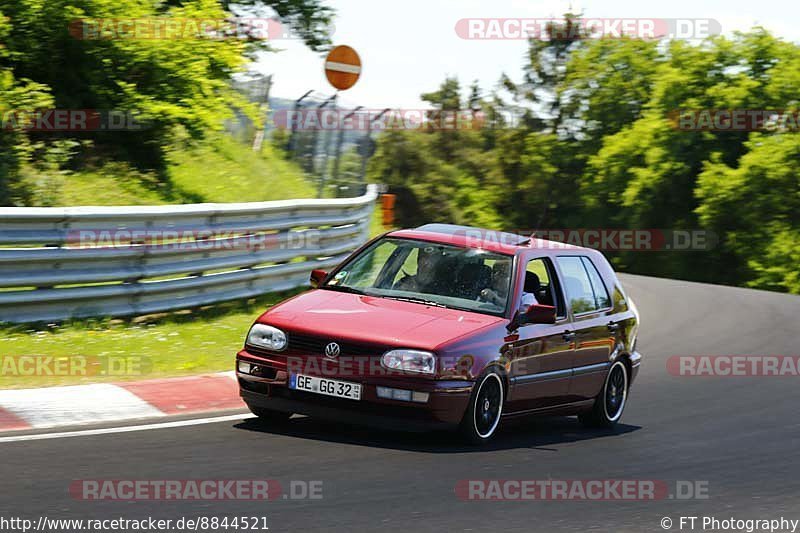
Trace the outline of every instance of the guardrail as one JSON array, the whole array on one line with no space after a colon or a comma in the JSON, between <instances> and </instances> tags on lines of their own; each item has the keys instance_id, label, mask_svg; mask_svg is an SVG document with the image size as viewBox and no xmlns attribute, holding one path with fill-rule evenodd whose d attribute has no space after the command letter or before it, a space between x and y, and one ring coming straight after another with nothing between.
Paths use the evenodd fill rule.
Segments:
<instances>
[{"instance_id":1,"label":"guardrail","mask_svg":"<svg viewBox=\"0 0 800 533\"><path fill-rule=\"evenodd\" d=\"M36 208L0 208L0 322L20 323L63 320L70 318L130 316L195 307L230 300L253 297L268 292L290 289L307 283L311 269L333 267L369 238L369 223L377 196L377 187L370 184L365 195L356 198L167 206Z\"/></svg>"}]
</instances>

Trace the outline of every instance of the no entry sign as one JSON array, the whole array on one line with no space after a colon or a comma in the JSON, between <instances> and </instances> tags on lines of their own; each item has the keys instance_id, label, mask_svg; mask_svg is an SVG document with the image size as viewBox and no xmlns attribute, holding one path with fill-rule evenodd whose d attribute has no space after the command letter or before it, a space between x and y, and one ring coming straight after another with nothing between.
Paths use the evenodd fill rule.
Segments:
<instances>
[{"instance_id":1,"label":"no entry sign","mask_svg":"<svg viewBox=\"0 0 800 533\"><path fill-rule=\"evenodd\" d=\"M340 45L331 50L325 60L325 74L330 84L337 89L344 90L351 88L358 81L361 71L361 62L360 58L354 49L345 45Z\"/></svg>"}]
</instances>

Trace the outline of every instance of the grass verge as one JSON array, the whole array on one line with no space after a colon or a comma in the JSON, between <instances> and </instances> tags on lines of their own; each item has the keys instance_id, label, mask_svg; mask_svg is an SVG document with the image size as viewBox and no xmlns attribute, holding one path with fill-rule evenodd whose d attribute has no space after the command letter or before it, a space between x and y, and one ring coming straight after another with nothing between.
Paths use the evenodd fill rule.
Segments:
<instances>
[{"instance_id":1,"label":"grass verge","mask_svg":"<svg viewBox=\"0 0 800 533\"><path fill-rule=\"evenodd\" d=\"M258 315L273 305L308 288L303 287L292 291L267 294L255 299L229 302L194 310L141 317L129 320L110 319L82 320L47 326L0 326L0 389L13 389L148 379L233 370L235 352L241 348L248 329ZM22 361L45 361L52 358L45 366L56 368L56 358L69 368L70 362L79 373L75 375L49 375L43 371L34 371L34 375L20 375ZM383 232L380 208L376 208L371 221L370 232L373 237Z\"/></svg>"},{"instance_id":2,"label":"grass verge","mask_svg":"<svg viewBox=\"0 0 800 533\"><path fill-rule=\"evenodd\" d=\"M243 144L228 136L218 136L206 141L170 153L166 174L167 180L159 179L154 173L138 171L121 162L109 162L100 167L72 172L35 172L31 168L25 179L27 187L32 193L30 205L41 206L67 206L90 205L106 206L121 205L151 205L205 202L243 202L315 197L316 191L297 165L284 159L270 143L263 143L261 152L255 153L249 145Z\"/></svg>"},{"instance_id":3,"label":"grass verge","mask_svg":"<svg viewBox=\"0 0 800 533\"><path fill-rule=\"evenodd\" d=\"M29 326L6 326L0 329L0 344L3 348L0 357L0 389L34 388L48 386L149 379L161 377L233 370L234 354L241 348L248 329L257 316L269 307L294 294L301 292L305 289L269 294L251 300L225 303L200 309L124 320L114 319L72 321L64 324L33 328ZM40 360L44 368L56 369L60 358L62 366L77 371L77 375L50 375L44 370L36 370L28 361ZM18 375L27 369L33 369L35 375Z\"/></svg>"}]
</instances>

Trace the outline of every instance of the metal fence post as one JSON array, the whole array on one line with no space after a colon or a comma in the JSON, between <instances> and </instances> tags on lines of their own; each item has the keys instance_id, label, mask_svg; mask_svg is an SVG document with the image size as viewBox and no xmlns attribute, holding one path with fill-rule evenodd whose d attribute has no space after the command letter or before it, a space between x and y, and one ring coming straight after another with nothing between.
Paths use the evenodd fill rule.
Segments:
<instances>
[{"instance_id":1,"label":"metal fence post","mask_svg":"<svg viewBox=\"0 0 800 533\"><path fill-rule=\"evenodd\" d=\"M328 153L330 149L330 141L331 139L330 132L323 131L324 139L321 170L318 172L319 176L318 198L322 198L324 192L325 178L327 171L327 165ZM334 111L336 108L337 93L332 96L317 107L319 113L326 105L333 104ZM317 150L316 149L317 141L315 137L313 153L316 155ZM314 168L316 174L317 172L315 163Z\"/></svg>"},{"instance_id":2,"label":"metal fence post","mask_svg":"<svg viewBox=\"0 0 800 533\"><path fill-rule=\"evenodd\" d=\"M296 139L297 131L296 127L297 121L295 120L291 120L291 132L289 141L287 149L289 153L294 153L296 149L297 140ZM314 91L310 90L303 95L295 101L294 109L295 117L298 113L302 106L302 101Z\"/></svg>"},{"instance_id":3,"label":"metal fence post","mask_svg":"<svg viewBox=\"0 0 800 533\"><path fill-rule=\"evenodd\" d=\"M366 166L368 161L372 154L367 153L370 146L372 127L373 121L377 121L385 114L392 110L389 108L385 108L376 116L372 118L368 117L367 124L367 131L363 139L363 146L361 166L359 179L362 186L365 184Z\"/></svg>"}]
</instances>

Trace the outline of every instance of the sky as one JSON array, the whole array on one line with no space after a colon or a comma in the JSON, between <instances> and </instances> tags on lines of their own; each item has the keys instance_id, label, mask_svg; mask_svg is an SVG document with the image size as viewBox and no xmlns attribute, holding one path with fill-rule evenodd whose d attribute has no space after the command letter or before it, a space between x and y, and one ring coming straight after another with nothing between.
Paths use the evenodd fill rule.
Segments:
<instances>
[{"instance_id":1,"label":"sky","mask_svg":"<svg viewBox=\"0 0 800 533\"><path fill-rule=\"evenodd\" d=\"M559 0L346 0L327 0L326 4L336 11L332 39L334 44L347 44L356 49L361 58L363 69L358 84L340 94L340 103L378 109L386 107L416 109L429 107L418 97L421 93L436 90L446 75L457 77L465 88L475 79L486 93L495 87L503 72L515 79L520 78L527 46L524 40L479 40L462 38L456 31L456 22L462 19L557 18L569 10L582 13L587 18L624 19L712 19L718 22L723 35L761 25L780 37L800 43L800 0L671 0L664 2L644 2L632 0L587 0L571 2ZM335 91L328 84L323 71L324 55L310 50L298 39L273 40L279 52L264 54L254 68L273 75L272 96L296 99L310 89L330 94Z\"/></svg>"}]
</instances>

